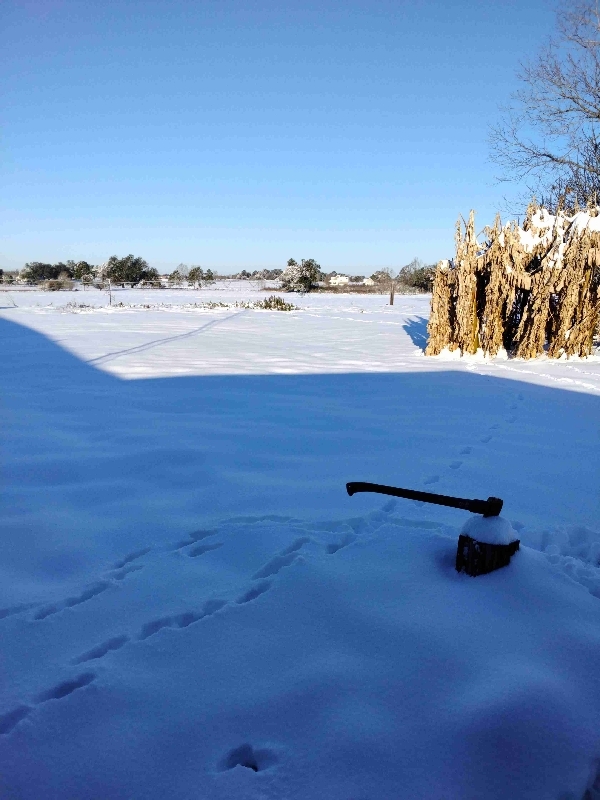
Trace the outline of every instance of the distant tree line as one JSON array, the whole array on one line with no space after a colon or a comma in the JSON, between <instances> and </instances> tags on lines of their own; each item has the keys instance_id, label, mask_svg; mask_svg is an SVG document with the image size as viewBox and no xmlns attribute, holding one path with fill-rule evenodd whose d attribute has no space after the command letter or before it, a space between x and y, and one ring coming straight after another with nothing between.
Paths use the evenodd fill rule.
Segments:
<instances>
[{"instance_id":1,"label":"distant tree line","mask_svg":"<svg viewBox=\"0 0 600 800\"><path fill-rule=\"evenodd\" d=\"M117 285L136 285L143 284L156 285L160 277L157 269L149 266L146 260L139 256L130 254L124 257L113 255L103 265L93 265L85 261L68 260L55 263L35 262L26 263L19 276L21 280L31 284L45 282L52 288L62 288L68 286L74 280L90 283L103 284L108 281ZM210 269L204 270L197 264L189 268L184 264L180 264L168 277L169 285L176 285L186 283L198 287L215 281L215 275ZM0 269L0 281L13 282L17 273L3 273Z\"/></svg>"},{"instance_id":2,"label":"distant tree line","mask_svg":"<svg viewBox=\"0 0 600 800\"><path fill-rule=\"evenodd\" d=\"M335 271L325 273L314 259L303 259L299 262L292 258L288 260L286 270L276 269L267 269L250 271L244 270L230 276L235 279L250 280L280 280L283 290L307 292L318 287L320 283L326 282L331 278L339 274ZM382 269L373 273L370 277L380 289L388 291L392 282L399 293L422 292L431 292L436 265L428 265L418 258L414 258L411 262L400 269L397 274L390 269ZM354 275L349 277L350 284L361 284L364 280L366 275Z\"/></svg>"},{"instance_id":3,"label":"distant tree line","mask_svg":"<svg viewBox=\"0 0 600 800\"><path fill-rule=\"evenodd\" d=\"M189 268L186 264L180 263L176 269L168 276L168 281L171 286L187 283L194 286L195 288L199 288L203 285L213 283L216 279L214 274L211 269L204 270L198 265L193 265Z\"/></svg>"},{"instance_id":4,"label":"distant tree line","mask_svg":"<svg viewBox=\"0 0 600 800\"><path fill-rule=\"evenodd\" d=\"M112 256L103 265L93 265L85 261L68 260L55 263L28 262L20 273L20 279L31 284L45 282L51 288L67 288L75 280L91 284L103 284L108 281L115 285L159 285L160 276L156 268L150 267L144 258L130 254L124 257ZM244 270L231 276L238 279L259 280L280 280L283 289L289 291L309 292L339 273L333 271L325 274L315 259L303 259L299 262L290 257L285 269ZM386 291L392 286L400 293L431 291L435 267L415 258L395 275L391 269L380 269L370 276L377 286ZM189 285L197 288L215 282L216 276L210 268L205 270L200 266L180 263L168 276L169 286ZM0 282L13 283L17 273L3 273L0 269ZM359 284L365 279L365 275L354 275L349 278L350 283Z\"/></svg>"},{"instance_id":5,"label":"distant tree line","mask_svg":"<svg viewBox=\"0 0 600 800\"><path fill-rule=\"evenodd\" d=\"M240 272L233 275L230 277L237 279L260 280L277 280L282 275L283 271L282 269L269 269L255 270L251 272L245 269Z\"/></svg>"}]
</instances>

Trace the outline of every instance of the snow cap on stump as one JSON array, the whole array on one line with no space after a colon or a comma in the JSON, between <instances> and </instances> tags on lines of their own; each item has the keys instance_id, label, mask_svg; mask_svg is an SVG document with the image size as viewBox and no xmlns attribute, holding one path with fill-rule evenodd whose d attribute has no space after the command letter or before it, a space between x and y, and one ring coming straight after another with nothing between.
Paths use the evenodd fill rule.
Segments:
<instances>
[{"instance_id":1,"label":"snow cap on stump","mask_svg":"<svg viewBox=\"0 0 600 800\"><path fill-rule=\"evenodd\" d=\"M485 517L477 515L473 515L466 521L461 530L460 533L482 543L490 544L507 545L517 540L518 536L511 524L507 519L500 516Z\"/></svg>"}]
</instances>

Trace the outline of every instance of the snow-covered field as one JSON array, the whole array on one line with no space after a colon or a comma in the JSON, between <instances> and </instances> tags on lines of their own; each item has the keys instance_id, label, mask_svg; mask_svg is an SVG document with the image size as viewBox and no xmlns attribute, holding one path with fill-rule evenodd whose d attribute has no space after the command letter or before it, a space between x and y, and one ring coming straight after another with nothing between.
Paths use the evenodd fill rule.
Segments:
<instances>
[{"instance_id":1,"label":"snow-covered field","mask_svg":"<svg viewBox=\"0 0 600 800\"><path fill-rule=\"evenodd\" d=\"M2 558L0 564L0 797L23 800L389 800L579 800L600 795L600 674L600 357L570 363L427 359L422 355L429 298L398 296L392 308L378 295L288 296L301 310L282 313L241 308L234 303L269 296L243 283L204 290L116 290L109 308L106 292L0 292L2 343ZM523 545L508 568L474 579L454 571L455 545L465 512L372 495L346 496L348 480L365 480L470 497L500 496Z\"/></svg>"}]
</instances>

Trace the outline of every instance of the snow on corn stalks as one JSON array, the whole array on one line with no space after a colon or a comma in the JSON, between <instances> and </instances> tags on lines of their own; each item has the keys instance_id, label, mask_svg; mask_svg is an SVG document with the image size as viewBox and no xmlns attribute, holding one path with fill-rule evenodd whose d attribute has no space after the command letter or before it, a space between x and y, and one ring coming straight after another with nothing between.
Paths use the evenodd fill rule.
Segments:
<instances>
[{"instance_id":1,"label":"snow on corn stalks","mask_svg":"<svg viewBox=\"0 0 600 800\"><path fill-rule=\"evenodd\" d=\"M473 355L479 350L493 357L503 350L516 357L529 359L546 353L550 358L591 355L600 320L600 207L593 207L570 214L560 210L555 216L532 201L522 226L514 222L502 225L498 215L493 226L485 229L486 242L481 246L475 234L475 215L473 210L464 226L458 220L456 234L456 255L453 261L439 261L434 280L426 355L439 355L444 349Z\"/></svg>"}]
</instances>

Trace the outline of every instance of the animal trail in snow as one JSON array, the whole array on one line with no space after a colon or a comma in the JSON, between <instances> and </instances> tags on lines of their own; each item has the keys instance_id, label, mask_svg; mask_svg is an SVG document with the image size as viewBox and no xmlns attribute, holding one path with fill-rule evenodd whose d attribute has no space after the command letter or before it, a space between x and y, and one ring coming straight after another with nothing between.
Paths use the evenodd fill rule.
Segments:
<instances>
[{"instance_id":1,"label":"animal trail in snow","mask_svg":"<svg viewBox=\"0 0 600 800\"><path fill-rule=\"evenodd\" d=\"M33 709L29 706L22 705L3 715L0 715L0 735L5 735L11 732L17 724L28 715L30 714Z\"/></svg>"},{"instance_id":2,"label":"animal trail in snow","mask_svg":"<svg viewBox=\"0 0 600 800\"><path fill-rule=\"evenodd\" d=\"M198 530L188 535L188 539L180 541L172 548L175 550L179 550L185 548L206 538L216 535L217 531L215 530Z\"/></svg>"},{"instance_id":3,"label":"animal trail in snow","mask_svg":"<svg viewBox=\"0 0 600 800\"><path fill-rule=\"evenodd\" d=\"M209 600L204 605L201 611L190 611L164 617L150 621L143 626L138 637L139 640L144 640L154 635L164 628L185 628L192 624L212 615L228 604L223 600Z\"/></svg>"},{"instance_id":4,"label":"animal trail in snow","mask_svg":"<svg viewBox=\"0 0 600 800\"><path fill-rule=\"evenodd\" d=\"M326 550L328 554L334 554L340 550L356 541L357 537L351 534L346 534L339 542L335 543L331 543L326 546Z\"/></svg>"},{"instance_id":5,"label":"animal trail in snow","mask_svg":"<svg viewBox=\"0 0 600 800\"><path fill-rule=\"evenodd\" d=\"M303 545L308 543L312 540L308 537L300 537L293 542L286 548L282 551L281 555L284 556L289 554L294 553L301 549Z\"/></svg>"},{"instance_id":6,"label":"animal trail in snow","mask_svg":"<svg viewBox=\"0 0 600 800\"><path fill-rule=\"evenodd\" d=\"M256 599L270 589L273 584L269 581L263 581L263 582L252 588L239 597L236 601L237 604L244 604Z\"/></svg>"},{"instance_id":7,"label":"animal trail in snow","mask_svg":"<svg viewBox=\"0 0 600 800\"><path fill-rule=\"evenodd\" d=\"M90 600L94 597L102 593L110 588L111 584L107 582L100 582L90 587L77 596L68 598L64 601L46 606L39 610L34 616L34 620L42 620L65 609L74 607Z\"/></svg>"},{"instance_id":8,"label":"animal trail in snow","mask_svg":"<svg viewBox=\"0 0 600 800\"><path fill-rule=\"evenodd\" d=\"M224 545L221 541L216 543L202 545L193 548L186 554L190 557L197 557L203 555L208 552L218 549Z\"/></svg>"},{"instance_id":9,"label":"animal trail in snow","mask_svg":"<svg viewBox=\"0 0 600 800\"><path fill-rule=\"evenodd\" d=\"M113 569L120 569L124 567L128 564L137 559L145 555L151 551L151 547L141 549L137 550L130 553L120 560L113 565Z\"/></svg>"},{"instance_id":10,"label":"animal trail in snow","mask_svg":"<svg viewBox=\"0 0 600 800\"><path fill-rule=\"evenodd\" d=\"M144 567L141 565L132 565L128 566L110 573L108 576L118 581L122 581L130 574L134 573L143 569Z\"/></svg>"},{"instance_id":11,"label":"animal trail in snow","mask_svg":"<svg viewBox=\"0 0 600 800\"><path fill-rule=\"evenodd\" d=\"M28 610L34 607L36 604L22 604L14 606L4 608L0 609L0 620L23 612Z\"/></svg>"},{"instance_id":12,"label":"animal trail in snow","mask_svg":"<svg viewBox=\"0 0 600 800\"><path fill-rule=\"evenodd\" d=\"M114 637L103 643L98 645L71 662L74 664L84 663L88 661L102 658L111 651L117 650L124 646L129 641L129 637L124 635L120 636Z\"/></svg>"},{"instance_id":13,"label":"animal trail in snow","mask_svg":"<svg viewBox=\"0 0 600 800\"><path fill-rule=\"evenodd\" d=\"M292 564L296 560L297 556L296 552L293 552L286 555L277 556L269 561L269 562L255 573L252 577L253 580L269 577L278 574L281 569Z\"/></svg>"},{"instance_id":14,"label":"animal trail in snow","mask_svg":"<svg viewBox=\"0 0 600 800\"><path fill-rule=\"evenodd\" d=\"M55 699L61 699L69 695L78 689L88 685L96 678L96 674L92 672L88 672L80 675L76 678L72 680L63 682L46 691L39 694L36 699L36 703L43 703Z\"/></svg>"}]
</instances>

